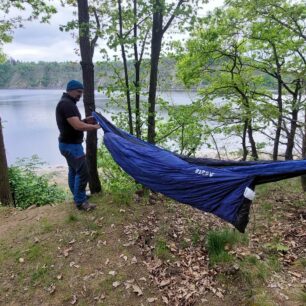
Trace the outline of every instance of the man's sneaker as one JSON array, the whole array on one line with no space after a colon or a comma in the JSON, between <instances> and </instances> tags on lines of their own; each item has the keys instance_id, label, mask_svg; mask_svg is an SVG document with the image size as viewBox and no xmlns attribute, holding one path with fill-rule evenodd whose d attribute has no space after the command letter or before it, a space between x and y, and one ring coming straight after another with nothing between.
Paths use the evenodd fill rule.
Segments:
<instances>
[{"instance_id":1,"label":"man's sneaker","mask_svg":"<svg viewBox=\"0 0 306 306\"><path fill-rule=\"evenodd\" d=\"M92 204L86 201L87 202L82 203L81 205L77 205L77 207L79 210L90 211L95 209L96 207L96 205L94 204Z\"/></svg>"}]
</instances>

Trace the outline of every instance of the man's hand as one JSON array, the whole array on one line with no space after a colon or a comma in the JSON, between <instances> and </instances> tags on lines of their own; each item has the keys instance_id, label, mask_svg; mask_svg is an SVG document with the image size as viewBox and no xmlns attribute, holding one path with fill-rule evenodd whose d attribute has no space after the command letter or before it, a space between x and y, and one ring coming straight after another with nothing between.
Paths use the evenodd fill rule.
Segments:
<instances>
[{"instance_id":1,"label":"man's hand","mask_svg":"<svg viewBox=\"0 0 306 306\"><path fill-rule=\"evenodd\" d=\"M97 124L89 124L84 122L84 120L82 121L76 116L72 117L67 118L68 123L75 129L81 131L92 131L96 130L100 128L100 125L96 123Z\"/></svg>"},{"instance_id":2,"label":"man's hand","mask_svg":"<svg viewBox=\"0 0 306 306\"><path fill-rule=\"evenodd\" d=\"M82 121L88 124L97 124L97 122L93 116L88 116L90 117L87 117Z\"/></svg>"}]
</instances>

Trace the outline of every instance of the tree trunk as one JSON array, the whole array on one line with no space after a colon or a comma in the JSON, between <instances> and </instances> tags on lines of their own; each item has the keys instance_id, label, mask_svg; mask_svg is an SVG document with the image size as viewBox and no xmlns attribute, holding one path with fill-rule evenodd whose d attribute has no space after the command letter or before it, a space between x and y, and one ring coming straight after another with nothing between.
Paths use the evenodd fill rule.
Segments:
<instances>
[{"instance_id":1,"label":"tree trunk","mask_svg":"<svg viewBox=\"0 0 306 306\"><path fill-rule=\"evenodd\" d=\"M160 0L155 1L153 17L152 35L151 46L151 63L149 92L148 103L149 104L148 109L148 142L154 144L155 142L156 131L155 130L155 123L156 93L157 85L158 67L162 41L163 35L163 17Z\"/></svg>"},{"instance_id":2,"label":"tree trunk","mask_svg":"<svg viewBox=\"0 0 306 306\"><path fill-rule=\"evenodd\" d=\"M298 97L301 90L301 80L297 78L296 83L295 90L290 92L292 95L292 114L290 122L291 126L290 127L290 131L288 135L285 157L286 160L291 160L293 159L293 155L294 143L296 133L298 117L299 109Z\"/></svg>"},{"instance_id":3,"label":"tree trunk","mask_svg":"<svg viewBox=\"0 0 306 306\"><path fill-rule=\"evenodd\" d=\"M0 204L5 205L11 205L12 203L12 196L10 188L7 161L5 151L4 140L2 130L1 116L0 118L0 170L1 168L0 175Z\"/></svg>"},{"instance_id":4,"label":"tree trunk","mask_svg":"<svg viewBox=\"0 0 306 306\"><path fill-rule=\"evenodd\" d=\"M280 142L281 130L283 119L283 109L282 92L282 88L283 84L281 76L281 65L275 44L270 42L273 52L275 60L276 70L275 76L277 80L278 92L278 96L277 100L278 108L279 113L278 118L276 129L275 137L274 142L273 153L272 157L275 162L278 158L279 142Z\"/></svg>"},{"instance_id":5,"label":"tree trunk","mask_svg":"<svg viewBox=\"0 0 306 306\"><path fill-rule=\"evenodd\" d=\"M293 154L294 142L297 126L298 110L296 109L295 108L292 112L291 124L290 131L287 137L287 143L285 155L285 159L288 160L293 160Z\"/></svg>"},{"instance_id":6,"label":"tree trunk","mask_svg":"<svg viewBox=\"0 0 306 306\"><path fill-rule=\"evenodd\" d=\"M248 135L249 141L251 145L252 156L253 160L258 160L258 154L255 141L253 136L253 132L251 120L248 120Z\"/></svg>"},{"instance_id":7,"label":"tree trunk","mask_svg":"<svg viewBox=\"0 0 306 306\"><path fill-rule=\"evenodd\" d=\"M305 159L306 157L306 105L304 108L304 131L303 135L302 152L302 158ZM301 178L301 183L304 193L306 190L306 175L302 175Z\"/></svg>"},{"instance_id":8,"label":"tree trunk","mask_svg":"<svg viewBox=\"0 0 306 306\"><path fill-rule=\"evenodd\" d=\"M133 28L134 36L134 57L135 79L134 83L135 87L135 112L136 122L135 126L136 130L136 136L137 138L141 138L141 129L140 108L140 61L138 53L137 41L138 35L137 14L137 0L134 0L133 5L133 9L134 19L135 19Z\"/></svg>"},{"instance_id":9,"label":"tree trunk","mask_svg":"<svg viewBox=\"0 0 306 306\"><path fill-rule=\"evenodd\" d=\"M119 22L119 36L120 40L121 52L123 63L124 69L125 85L125 89L127 101L128 112L128 116L129 120L128 121L129 129L129 133L133 135L133 122L131 104L130 92L129 79L128 71L126 54L123 39L123 24L122 15L121 0L118 0L118 4Z\"/></svg>"},{"instance_id":10,"label":"tree trunk","mask_svg":"<svg viewBox=\"0 0 306 306\"><path fill-rule=\"evenodd\" d=\"M279 113L277 123L275 135L273 150L273 153L272 157L275 162L278 158L278 153L280 138L281 132L281 128L283 117L283 113L282 94L282 86L281 81L282 80L278 79L278 97L277 101L278 105L278 109Z\"/></svg>"},{"instance_id":11,"label":"tree trunk","mask_svg":"<svg viewBox=\"0 0 306 306\"><path fill-rule=\"evenodd\" d=\"M242 143L243 155L242 159L244 162L247 158L248 152L246 144L246 136L247 132L248 120L245 120L244 123L243 128Z\"/></svg>"},{"instance_id":12,"label":"tree trunk","mask_svg":"<svg viewBox=\"0 0 306 306\"><path fill-rule=\"evenodd\" d=\"M81 63L83 80L84 88L84 102L85 112L86 116L90 116L93 110L95 112L94 87L94 66L92 61L94 45L91 46L89 34L89 23L88 0L78 0L78 10L79 32L79 40L81 55ZM87 132L86 143L86 156L88 165L89 173L89 186L91 193L96 193L101 191L101 185L98 174L97 167L97 131Z\"/></svg>"}]
</instances>

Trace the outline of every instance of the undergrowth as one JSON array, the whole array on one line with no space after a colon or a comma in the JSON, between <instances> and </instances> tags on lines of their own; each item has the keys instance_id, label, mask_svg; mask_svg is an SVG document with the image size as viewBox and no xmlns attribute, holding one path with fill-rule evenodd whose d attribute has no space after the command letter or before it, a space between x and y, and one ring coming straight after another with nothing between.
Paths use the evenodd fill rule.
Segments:
<instances>
[{"instance_id":1,"label":"undergrowth","mask_svg":"<svg viewBox=\"0 0 306 306\"><path fill-rule=\"evenodd\" d=\"M120 167L113 159L108 151L103 144L98 151L98 167L102 172L100 176L102 186L103 184L104 191L112 195L114 202L121 204L127 204L131 203L133 197L137 189L141 188L130 176L123 171Z\"/></svg>"},{"instance_id":2,"label":"undergrowth","mask_svg":"<svg viewBox=\"0 0 306 306\"><path fill-rule=\"evenodd\" d=\"M38 157L34 156L30 159L21 159L14 165L9 168L9 180L15 206L19 208L25 209L32 205L41 206L54 203L63 201L66 197L64 190L59 187L55 184L50 184L48 176L44 175L39 175L35 173L36 169L43 164Z\"/></svg>"}]
</instances>

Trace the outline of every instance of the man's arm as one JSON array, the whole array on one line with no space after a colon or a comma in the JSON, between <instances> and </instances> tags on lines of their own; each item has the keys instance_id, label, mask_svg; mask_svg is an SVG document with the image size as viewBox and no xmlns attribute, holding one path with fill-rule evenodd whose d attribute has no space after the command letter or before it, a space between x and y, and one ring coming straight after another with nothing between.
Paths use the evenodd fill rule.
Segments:
<instances>
[{"instance_id":1,"label":"man's arm","mask_svg":"<svg viewBox=\"0 0 306 306\"><path fill-rule=\"evenodd\" d=\"M83 131L92 131L96 130L100 128L100 125L98 124L89 124L85 123L78 118L80 117L75 116L73 117L71 117L67 118L68 123L76 130Z\"/></svg>"},{"instance_id":2,"label":"man's arm","mask_svg":"<svg viewBox=\"0 0 306 306\"><path fill-rule=\"evenodd\" d=\"M93 116L89 116L89 117L84 118L86 119L80 120L83 122L89 124L97 124L97 122Z\"/></svg>"}]
</instances>

